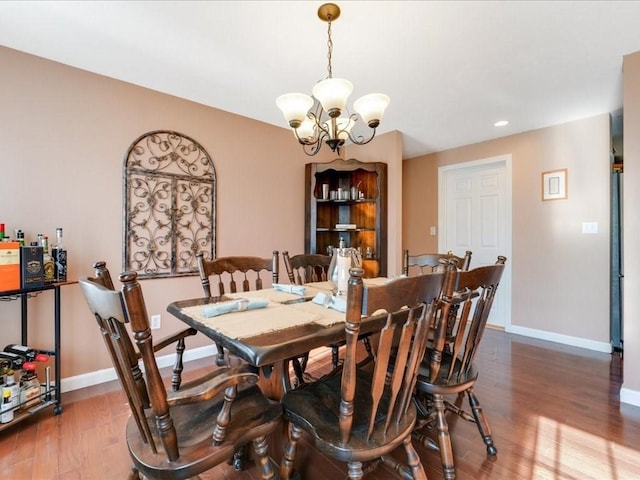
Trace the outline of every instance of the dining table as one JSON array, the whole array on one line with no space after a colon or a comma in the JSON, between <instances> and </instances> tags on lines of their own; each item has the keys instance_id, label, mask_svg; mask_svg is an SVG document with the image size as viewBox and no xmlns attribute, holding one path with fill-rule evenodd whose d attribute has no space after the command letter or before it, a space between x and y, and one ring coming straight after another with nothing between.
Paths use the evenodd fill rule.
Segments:
<instances>
[{"instance_id":1,"label":"dining table","mask_svg":"<svg viewBox=\"0 0 640 480\"><path fill-rule=\"evenodd\" d=\"M192 327L260 371L260 385L266 395L278 401L291 387L289 372L289 360L305 354L314 349L338 342L346 338L344 308L346 299L332 296L332 285L328 282L316 282L298 286L276 285L266 289L224 294L217 297L204 297L173 301L168 305L167 311L188 325ZM237 301L244 302L262 303L260 308L210 315L217 308ZM360 333L365 334L381 329L386 319L385 315L363 316ZM365 286L382 284L389 279L382 277L363 279Z\"/></svg>"}]
</instances>

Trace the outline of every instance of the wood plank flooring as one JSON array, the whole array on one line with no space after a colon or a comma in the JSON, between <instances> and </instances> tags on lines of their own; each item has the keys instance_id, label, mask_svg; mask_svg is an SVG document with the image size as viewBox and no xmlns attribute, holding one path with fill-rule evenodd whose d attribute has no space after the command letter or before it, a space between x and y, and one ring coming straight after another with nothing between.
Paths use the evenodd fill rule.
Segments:
<instances>
[{"instance_id":1,"label":"wood plank flooring","mask_svg":"<svg viewBox=\"0 0 640 480\"><path fill-rule=\"evenodd\" d=\"M475 426L459 418L449 416L458 480L504 479L509 480L625 480L640 479L640 408L619 403L619 390L622 380L622 360L616 355L603 354L489 330L485 335L477 363L481 373L476 392L492 427L494 442L499 452L497 458L489 458ZM0 433L0 478L4 480L61 480L126 479L131 465L124 439L124 426L129 414L125 399L116 381L63 394L63 414L54 417L49 409L30 419ZM308 480L335 480L347 477L345 465L325 458L308 444L299 459L302 478ZM230 465L222 465L202 476L202 480L259 480L259 474L254 465L238 473ZM443 479L437 452L418 445L418 450L430 480ZM373 480L391 480L401 478L386 466L380 466L365 478ZM328 365L328 351L317 352L309 363L316 372L322 372ZM187 371L200 374L214 360L205 359L185 365ZM281 453L281 438L271 440L273 457L279 460Z\"/></svg>"}]
</instances>

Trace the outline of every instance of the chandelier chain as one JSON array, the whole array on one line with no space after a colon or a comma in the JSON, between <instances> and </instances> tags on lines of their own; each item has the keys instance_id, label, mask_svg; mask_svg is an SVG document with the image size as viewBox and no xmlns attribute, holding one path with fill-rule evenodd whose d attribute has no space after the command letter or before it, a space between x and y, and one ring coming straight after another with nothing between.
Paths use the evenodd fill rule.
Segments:
<instances>
[{"instance_id":1,"label":"chandelier chain","mask_svg":"<svg viewBox=\"0 0 640 480\"><path fill-rule=\"evenodd\" d=\"M328 24L328 40L327 42L328 52L327 56L328 60L328 78L332 78L332 57L333 43L331 33L331 16L329 15L327 20Z\"/></svg>"}]
</instances>

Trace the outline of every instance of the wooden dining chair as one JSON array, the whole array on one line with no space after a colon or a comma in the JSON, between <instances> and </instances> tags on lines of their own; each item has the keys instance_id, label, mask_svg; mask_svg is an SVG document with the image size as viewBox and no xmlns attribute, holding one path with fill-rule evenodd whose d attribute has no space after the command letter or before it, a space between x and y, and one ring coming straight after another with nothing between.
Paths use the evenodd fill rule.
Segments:
<instances>
[{"instance_id":1,"label":"wooden dining chair","mask_svg":"<svg viewBox=\"0 0 640 480\"><path fill-rule=\"evenodd\" d=\"M135 478L172 480L191 478L232 458L236 450L251 440L259 463L263 480L276 478L267 453L267 436L281 425L281 405L267 399L255 385L258 377L250 366L216 369L199 380L184 383L178 392L167 392L156 362L152 335L142 290L135 273L124 273L118 277L123 284L120 291L105 287L100 279L83 278L79 282L85 299L99 326L131 409L131 414L126 429L127 444L133 463L132 470ZM144 365L144 377L135 378L129 364L129 334L123 326L129 322Z\"/></svg>"},{"instance_id":2,"label":"wooden dining chair","mask_svg":"<svg viewBox=\"0 0 640 480\"><path fill-rule=\"evenodd\" d=\"M410 255L408 249L403 250L403 262L402 273L407 276L415 270L420 274L429 273L440 268L440 261L454 260L458 269L465 271L469 269L472 255L472 251L466 251L464 257L457 256L450 252L445 254L443 253L429 253L414 255Z\"/></svg>"},{"instance_id":3,"label":"wooden dining chair","mask_svg":"<svg viewBox=\"0 0 640 480\"><path fill-rule=\"evenodd\" d=\"M478 351L499 283L505 267L506 257L499 256L495 265L483 266L467 271L458 271L456 283L450 283L443 296L443 302L457 304L457 314L451 339L448 335L448 316L436 315L432 327L433 339L419 369L416 385L417 397L422 415L417 430L427 425L431 427L435 424L437 433L437 443L427 436L415 433L414 438L426 446L439 448L445 480L455 479L455 468L450 435L446 415L447 411L455 413L465 420L475 423L486 446L488 454L493 456L497 454L497 450L493 443L490 427L474 391L474 387L478 378L478 372L473 362ZM460 395L464 393L468 397L471 414L444 398L449 395Z\"/></svg>"},{"instance_id":4,"label":"wooden dining chair","mask_svg":"<svg viewBox=\"0 0 640 480\"><path fill-rule=\"evenodd\" d=\"M205 297L219 296L240 291L260 290L264 287L262 275L271 275L271 283L278 283L279 275L279 251L273 250L271 259L252 256L231 256L212 259L206 259L202 253L197 253L197 261L200 278ZM227 364L224 349L221 344L216 344L217 350L217 365L222 366ZM214 285L218 287L212 296L211 284L211 278L215 279ZM240 283L240 290L237 289Z\"/></svg>"},{"instance_id":5,"label":"wooden dining chair","mask_svg":"<svg viewBox=\"0 0 640 480\"><path fill-rule=\"evenodd\" d=\"M417 277L396 279L384 285L364 287L362 281L363 269L352 268L348 287L345 329L346 341L346 355L342 368L318 380L286 393L282 400L284 415L290 426L288 442L284 449L280 475L281 480L290 479L296 465L296 452L299 439L305 431L320 452L337 460L347 462L349 479L361 479L365 471L364 463L369 461L366 470L382 461L387 462L403 473L403 477L423 480L427 478L418 456L412 445L411 435L417 416L415 404L412 399L417 370L420 365L427 344L430 319L439 306L439 299L446 273L437 273ZM375 362L359 362L356 349L363 316L378 316L379 324L374 331L378 336ZM407 466L401 466L388 455L400 445L404 446L407 457Z\"/></svg>"},{"instance_id":6,"label":"wooden dining chair","mask_svg":"<svg viewBox=\"0 0 640 480\"><path fill-rule=\"evenodd\" d=\"M154 351L159 351L172 344L176 344L176 358L174 364L171 383L174 391L179 390L182 381L183 363L183 354L185 350L185 338L191 336L196 335L197 331L192 328L187 328L165 337L154 343ZM140 353L135 348L129 337L123 324L114 326L123 329L120 333L127 352L129 366L133 373L135 379L142 379L142 374L139 368ZM95 278L91 278L94 282L98 283L111 290L115 289L111 275L105 261L99 261L93 264ZM103 330L103 335L107 335L107 331Z\"/></svg>"},{"instance_id":7,"label":"wooden dining chair","mask_svg":"<svg viewBox=\"0 0 640 480\"><path fill-rule=\"evenodd\" d=\"M288 251L283 251L282 254L285 267L290 283L300 285L315 282L322 282L328 280L327 276L329 267L331 262L331 257L327 255L317 254L298 254L290 257Z\"/></svg>"}]
</instances>

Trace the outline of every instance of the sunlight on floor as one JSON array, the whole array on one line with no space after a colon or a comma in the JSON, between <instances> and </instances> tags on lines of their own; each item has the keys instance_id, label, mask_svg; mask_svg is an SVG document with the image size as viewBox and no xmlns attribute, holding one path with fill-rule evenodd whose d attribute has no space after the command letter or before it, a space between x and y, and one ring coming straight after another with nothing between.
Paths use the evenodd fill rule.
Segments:
<instances>
[{"instance_id":1,"label":"sunlight on floor","mask_svg":"<svg viewBox=\"0 0 640 480\"><path fill-rule=\"evenodd\" d=\"M601 480L630 480L636 477L629 473L631 465L633 471L640 461L640 451L620 445L580 429L565 425L549 418L538 417L537 434L535 449L535 456L529 478L533 480L547 479L552 480L585 480L591 478Z\"/></svg>"}]
</instances>

